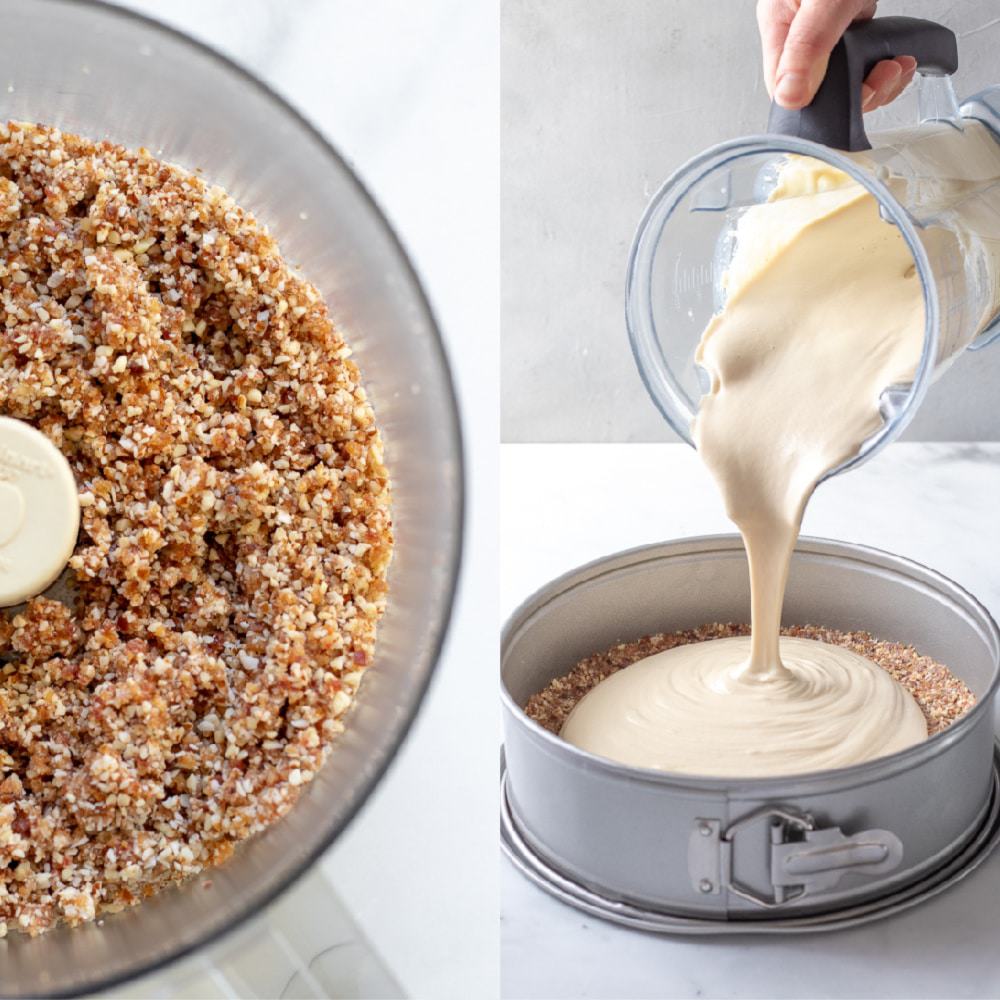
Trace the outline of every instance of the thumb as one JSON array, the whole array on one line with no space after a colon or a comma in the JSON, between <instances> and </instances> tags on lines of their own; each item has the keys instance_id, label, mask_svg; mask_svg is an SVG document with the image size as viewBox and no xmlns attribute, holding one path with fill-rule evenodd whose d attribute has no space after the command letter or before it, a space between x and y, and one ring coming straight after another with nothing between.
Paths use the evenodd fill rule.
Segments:
<instances>
[{"instance_id":1,"label":"thumb","mask_svg":"<svg viewBox=\"0 0 1000 1000\"><path fill-rule=\"evenodd\" d=\"M830 53L846 29L868 4L853 2L840 2L832 3L827 0L803 0L789 28L777 69L774 97L779 105L791 110L802 108L811 102L826 72Z\"/></svg>"}]
</instances>

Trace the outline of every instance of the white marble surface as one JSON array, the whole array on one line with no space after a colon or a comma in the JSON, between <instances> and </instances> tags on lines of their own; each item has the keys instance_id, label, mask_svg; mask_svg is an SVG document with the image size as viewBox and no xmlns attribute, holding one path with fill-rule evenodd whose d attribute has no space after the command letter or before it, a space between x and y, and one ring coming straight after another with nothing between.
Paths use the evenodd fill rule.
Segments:
<instances>
[{"instance_id":1,"label":"white marble surface","mask_svg":"<svg viewBox=\"0 0 1000 1000\"><path fill-rule=\"evenodd\" d=\"M463 582L446 652L419 720L386 778L322 865L343 902L409 996L431 999L495 994L497 973L497 866L491 862L495 837L495 794L485 776L496 772L496 745L480 736L495 725L494 660L484 654L483 636L494 635L496 611L496 492L498 292L498 65L495 4L475 0L368 0L364 3L341 0L130 0L123 4L164 20L232 56L280 92L321 129L354 165L408 246L441 323L458 385L467 440L490 445L468 448L471 507Z\"/></svg>"},{"instance_id":2,"label":"white marble surface","mask_svg":"<svg viewBox=\"0 0 1000 1000\"><path fill-rule=\"evenodd\" d=\"M684 162L711 144L765 130L769 102L762 81L753 3L748 0L628 0L502 0L502 210L503 441L651 441L675 439L643 389L625 340L624 285L627 256L637 223L653 191ZM1000 440L1000 409L993 404L1000 373L1000 346L962 358L931 392L908 433L912 440ZM881 0L879 13L937 18L959 34L960 62L955 89L964 97L1000 80L996 56L1000 35L997 0ZM873 132L889 122L916 122L913 93L867 118Z\"/></svg>"},{"instance_id":3,"label":"white marble surface","mask_svg":"<svg viewBox=\"0 0 1000 1000\"><path fill-rule=\"evenodd\" d=\"M698 940L667 938L629 931L582 914L546 896L504 861L502 876L502 996L510 998L614 997L648 998L729 997L992 997L1000 995L1000 965L996 958L997 925L1000 920L1000 854L996 854L966 882L906 914L863 928L819 936ZM504 445L501 453L501 604L505 615L534 589L571 567L622 548L682 536L731 530L712 485L693 451L677 444L581 445ZM896 444L864 466L821 486L806 515L806 533L873 545L919 560L955 579L1000 616L1000 523L996 506L1000 491L1000 444Z\"/></svg>"}]
</instances>

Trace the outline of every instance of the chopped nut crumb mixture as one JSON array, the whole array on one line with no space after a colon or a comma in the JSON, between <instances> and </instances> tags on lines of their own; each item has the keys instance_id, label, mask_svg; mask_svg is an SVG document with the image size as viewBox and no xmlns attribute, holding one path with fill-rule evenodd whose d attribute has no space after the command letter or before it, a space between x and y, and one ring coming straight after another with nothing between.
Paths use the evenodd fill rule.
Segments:
<instances>
[{"instance_id":1,"label":"chopped nut crumb mixture","mask_svg":"<svg viewBox=\"0 0 1000 1000\"><path fill-rule=\"evenodd\" d=\"M34 125L0 124L0 413L32 423L62 450L75 470L82 507L82 531L70 565L78 600L76 608L42 597L0 616L0 925L38 933L62 919L73 924L130 904L229 857L235 845L284 815L324 761L373 651L392 543L388 488L379 434L356 367L315 288L291 271L271 237L221 189L151 156Z\"/></svg>"},{"instance_id":2,"label":"chopped nut crumb mixture","mask_svg":"<svg viewBox=\"0 0 1000 1000\"><path fill-rule=\"evenodd\" d=\"M844 647L870 660L890 673L913 697L925 716L929 736L945 729L972 708L976 700L969 688L945 666L903 644L881 640L864 631L844 632L810 625L781 628L781 635L811 639ZM647 636L631 642L625 642L581 660L569 673L555 679L528 700L524 710L527 715L546 729L558 734L573 708L587 693L608 676L640 660L679 645L750 634L749 624L711 623L692 630Z\"/></svg>"}]
</instances>

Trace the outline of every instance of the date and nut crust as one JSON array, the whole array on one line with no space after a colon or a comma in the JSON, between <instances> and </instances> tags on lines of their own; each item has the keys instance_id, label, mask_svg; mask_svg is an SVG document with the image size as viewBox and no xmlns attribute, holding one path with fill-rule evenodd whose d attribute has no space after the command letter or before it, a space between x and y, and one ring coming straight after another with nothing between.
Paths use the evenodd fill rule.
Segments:
<instances>
[{"instance_id":1,"label":"date and nut crust","mask_svg":"<svg viewBox=\"0 0 1000 1000\"><path fill-rule=\"evenodd\" d=\"M43 597L0 615L0 923L34 933L124 907L228 858L236 844L283 816L323 763L371 658L392 546L388 483L378 428L349 350L315 288L293 272L266 231L221 189L152 156L31 124L0 124L0 412L39 428L67 456L79 485L83 527L70 566L76 606Z\"/></svg>"}]
</instances>

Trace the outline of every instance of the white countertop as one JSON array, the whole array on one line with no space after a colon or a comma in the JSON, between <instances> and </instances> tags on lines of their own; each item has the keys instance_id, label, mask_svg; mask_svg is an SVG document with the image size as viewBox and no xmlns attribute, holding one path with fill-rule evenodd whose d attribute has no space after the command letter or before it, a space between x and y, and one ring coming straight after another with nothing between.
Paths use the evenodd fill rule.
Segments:
<instances>
[{"instance_id":1,"label":"white countertop","mask_svg":"<svg viewBox=\"0 0 1000 1000\"><path fill-rule=\"evenodd\" d=\"M505 861L502 866L502 995L507 998L868 997L992 997L1000 995L1000 964L996 959L997 926L1000 921L1000 855L996 853L964 883L905 914L858 929L805 937L693 940L633 932L580 913L546 896ZM683 445L579 445L505 445L502 449L501 540L501 595L504 614L549 579L579 564L631 546L690 535L731 531L713 486L694 452ZM874 545L923 562L965 586L1000 618L1000 516L1000 444L896 444L859 469L821 486L805 516L804 533Z\"/></svg>"}]
</instances>

